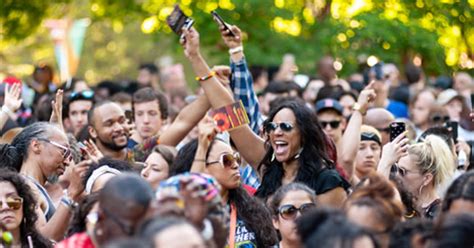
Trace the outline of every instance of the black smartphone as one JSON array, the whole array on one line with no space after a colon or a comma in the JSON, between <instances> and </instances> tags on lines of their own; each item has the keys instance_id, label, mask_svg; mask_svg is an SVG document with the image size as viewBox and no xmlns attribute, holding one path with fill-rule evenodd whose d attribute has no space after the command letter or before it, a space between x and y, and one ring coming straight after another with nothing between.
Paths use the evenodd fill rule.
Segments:
<instances>
[{"instance_id":1,"label":"black smartphone","mask_svg":"<svg viewBox=\"0 0 474 248\"><path fill-rule=\"evenodd\" d=\"M390 131L390 141L392 141L402 133L407 130L404 122L392 122L389 127Z\"/></svg>"},{"instance_id":2,"label":"black smartphone","mask_svg":"<svg viewBox=\"0 0 474 248\"><path fill-rule=\"evenodd\" d=\"M458 132L458 122L454 121L449 121L445 123L446 127L450 132L452 136L454 143L457 144Z\"/></svg>"},{"instance_id":3,"label":"black smartphone","mask_svg":"<svg viewBox=\"0 0 474 248\"><path fill-rule=\"evenodd\" d=\"M235 33L232 32L231 28L230 28L216 11L211 11L211 13L213 16L214 21L215 21L220 25L222 25L225 29L229 31L229 35L236 37Z\"/></svg>"},{"instance_id":4,"label":"black smartphone","mask_svg":"<svg viewBox=\"0 0 474 248\"><path fill-rule=\"evenodd\" d=\"M183 28L187 29L191 28L194 22L194 20L184 14L184 12L180 9L179 5L175 5L174 9L172 12L166 19L169 26L173 31L174 32L182 38L182 30Z\"/></svg>"}]
</instances>

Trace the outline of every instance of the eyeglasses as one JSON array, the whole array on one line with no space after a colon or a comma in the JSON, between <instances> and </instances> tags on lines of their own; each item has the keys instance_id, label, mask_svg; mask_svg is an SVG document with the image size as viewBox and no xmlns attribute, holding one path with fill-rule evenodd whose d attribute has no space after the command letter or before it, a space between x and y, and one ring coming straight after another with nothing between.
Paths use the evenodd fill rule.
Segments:
<instances>
[{"instance_id":1,"label":"eyeglasses","mask_svg":"<svg viewBox=\"0 0 474 248\"><path fill-rule=\"evenodd\" d=\"M319 121L319 122L321 125L323 129L327 127L328 124L332 129L335 129L339 127L341 122L342 121Z\"/></svg>"},{"instance_id":2,"label":"eyeglasses","mask_svg":"<svg viewBox=\"0 0 474 248\"><path fill-rule=\"evenodd\" d=\"M431 118L432 122L446 122L450 120L450 117L448 116L435 115Z\"/></svg>"},{"instance_id":3,"label":"eyeglasses","mask_svg":"<svg viewBox=\"0 0 474 248\"><path fill-rule=\"evenodd\" d=\"M13 197L8 197L5 202L0 200L0 208L2 207L4 203L6 203L9 209L16 210L20 209L23 203L23 198L19 197L20 196L15 196Z\"/></svg>"},{"instance_id":4,"label":"eyeglasses","mask_svg":"<svg viewBox=\"0 0 474 248\"><path fill-rule=\"evenodd\" d=\"M240 153L236 152L234 154L226 153L221 155L219 160L217 161L206 162L206 165L208 165L216 163L220 163L224 165L224 167L231 167L236 163L240 165L241 161Z\"/></svg>"},{"instance_id":5,"label":"eyeglasses","mask_svg":"<svg viewBox=\"0 0 474 248\"><path fill-rule=\"evenodd\" d=\"M303 214L316 207L314 203L305 203L307 204L303 204L298 208L293 205L284 205L280 207L279 207L278 211L281 217L286 220L292 220L296 219L297 215L297 212L300 212L300 214Z\"/></svg>"},{"instance_id":6,"label":"eyeglasses","mask_svg":"<svg viewBox=\"0 0 474 248\"><path fill-rule=\"evenodd\" d=\"M401 167L396 163L391 167L390 171L392 174L397 175L397 174L401 176L401 177L405 177L408 173L417 173L417 171L411 171Z\"/></svg>"},{"instance_id":7,"label":"eyeglasses","mask_svg":"<svg viewBox=\"0 0 474 248\"><path fill-rule=\"evenodd\" d=\"M69 148L62 145L58 143L57 142L42 138L38 138L38 140L46 142L56 147L61 149L62 151L62 155L64 159L68 159L71 155L71 150Z\"/></svg>"},{"instance_id":8,"label":"eyeglasses","mask_svg":"<svg viewBox=\"0 0 474 248\"><path fill-rule=\"evenodd\" d=\"M72 101L78 100L81 99L89 100L93 100L94 96L94 92L90 90L86 90L84 91L76 92L72 92L69 96L69 100Z\"/></svg>"},{"instance_id":9,"label":"eyeglasses","mask_svg":"<svg viewBox=\"0 0 474 248\"><path fill-rule=\"evenodd\" d=\"M288 122L282 122L278 123L272 122L268 122L265 127L266 132L268 133L274 131L279 127L282 131L287 132L289 132L294 128L292 124Z\"/></svg>"}]
</instances>

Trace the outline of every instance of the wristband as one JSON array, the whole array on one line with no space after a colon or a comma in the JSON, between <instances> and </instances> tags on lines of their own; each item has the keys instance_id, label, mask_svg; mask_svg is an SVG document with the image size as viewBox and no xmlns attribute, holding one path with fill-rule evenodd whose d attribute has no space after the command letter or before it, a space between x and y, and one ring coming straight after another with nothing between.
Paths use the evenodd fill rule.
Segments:
<instances>
[{"instance_id":1,"label":"wristband","mask_svg":"<svg viewBox=\"0 0 474 248\"><path fill-rule=\"evenodd\" d=\"M69 197L68 194L67 190L64 190L64 193L60 200L60 202L66 206L67 207L71 209L74 209L77 205L77 203L72 200L73 199Z\"/></svg>"},{"instance_id":2,"label":"wristband","mask_svg":"<svg viewBox=\"0 0 474 248\"><path fill-rule=\"evenodd\" d=\"M234 48L229 49L229 54L231 55L239 52L243 52L243 46L239 46Z\"/></svg>"},{"instance_id":3,"label":"wristband","mask_svg":"<svg viewBox=\"0 0 474 248\"><path fill-rule=\"evenodd\" d=\"M355 102L352 108L353 111L357 111L359 112L364 116L365 116L367 111L365 111L367 110L363 111L361 105L356 102L356 104Z\"/></svg>"},{"instance_id":4,"label":"wristband","mask_svg":"<svg viewBox=\"0 0 474 248\"><path fill-rule=\"evenodd\" d=\"M197 75L196 79L195 77L196 81L201 81L199 82L205 81L211 78L216 75L216 72L215 71L211 71L207 76L202 77L198 77Z\"/></svg>"}]
</instances>

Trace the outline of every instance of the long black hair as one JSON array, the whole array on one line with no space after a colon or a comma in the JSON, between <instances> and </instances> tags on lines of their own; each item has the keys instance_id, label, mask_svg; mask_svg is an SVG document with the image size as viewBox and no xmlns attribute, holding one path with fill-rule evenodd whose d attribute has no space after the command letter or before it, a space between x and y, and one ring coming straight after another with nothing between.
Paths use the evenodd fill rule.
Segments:
<instances>
[{"instance_id":1,"label":"long black hair","mask_svg":"<svg viewBox=\"0 0 474 248\"><path fill-rule=\"evenodd\" d=\"M302 150L298 159L299 165L295 181L303 183L314 189L314 180L318 173L324 168L334 168L334 163L328 156L326 147L327 140L325 134L320 126L315 112L299 101L284 101L274 109L270 113L268 118L264 124L273 121L275 115L283 109L288 109L292 111L295 116L296 122L296 126L300 133ZM258 168L259 172L264 165L265 167L263 173L261 185L257 191L256 195L262 198L266 198L277 190L282 184L282 180L285 173L282 162L272 159L274 152L268 137L266 141L267 152Z\"/></svg>"},{"instance_id":2,"label":"long black hair","mask_svg":"<svg viewBox=\"0 0 474 248\"><path fill-rule=\"evenodd\" d=\"M237 211L238 217L244 222L246 227L255 233L255 237L257 242L257 247L269 247L275 245L277 242L277 235L273 227L271 220L271 215L269 211L261 201L255 198L250 196L244 188L241 186L237 188L229 190L229 201L235 204ZM170 176L171 176L190 171L198 146L198 140L194 139L180 149L176 159L170 170ZM208 156L208 155L217 140L215 138L211 143L208 149L205 160Z\"/></svg>"},{"instance_id":3,"label":"long black hair","mask_svg":"<svg viewBox=\"0 0 474 248\"><path fill-rule=\"evenodd\" d=\"M38 219L37 214L35 210L37 206L38 206L31 189L21 176L17 173L8 169L0 168L0 182L8 182L12 184L15 188L19 196L23 198L23 219L20 225L20 234L22 247L27 247L28 241L28 236L30 236L32 240L34 247L42 248L45 247L52 247L52 243L41 235L38 231L36 227L36 223Z\"/></svg>"}]
</instances>

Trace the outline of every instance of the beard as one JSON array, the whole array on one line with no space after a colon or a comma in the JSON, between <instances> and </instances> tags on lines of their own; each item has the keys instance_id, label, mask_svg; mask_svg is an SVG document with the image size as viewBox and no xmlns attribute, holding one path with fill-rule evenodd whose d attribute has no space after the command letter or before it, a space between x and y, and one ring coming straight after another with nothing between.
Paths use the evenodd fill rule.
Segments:
<instances>
[{"instance_id":1,"label":"beard","mask_svg":"<svg viewBox=\"0 0 474 248\"><path fill-rule=\"evenodd\" d=\"M117 151L117 152L122 150L123 149L127 147L127 143L126 143L123 145L117 145L113 140L111 141L106 141L98 137L98 139L102 145L108 149L112 150L113 151Z\"/></svg>"},{"instance_id":2,"label":"beard","mask_svg":"<svg viewBox=\"0 0 474 248\"><path fill-rule=\"evenodd\" d=\"M52 174L46 177L46 181L52 184L56 184L59 180L59 175L57 173L53 173L55 174Z\"/></svg>"}]
</instances>

